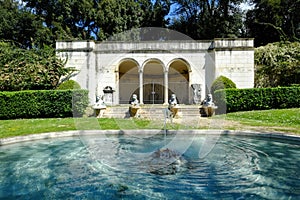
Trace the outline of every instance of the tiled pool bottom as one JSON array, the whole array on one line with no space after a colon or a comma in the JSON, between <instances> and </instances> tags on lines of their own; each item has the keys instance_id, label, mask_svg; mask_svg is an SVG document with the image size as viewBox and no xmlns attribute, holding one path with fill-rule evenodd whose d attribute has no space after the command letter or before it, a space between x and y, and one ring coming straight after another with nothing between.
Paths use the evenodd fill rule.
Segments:
<instances>
[{"instance_id":1,"label":"tiled pool bottom","mask_svg":"<svg viewBox=\"0 0 300 200\"><path fill-rule=\"evenodd\" d=\"M80 135L76 136L32 141L0 146L0 199L300 199L300 180L299 176L300 156L300 143L268 138L220 135L212 146L207 146L207 141L216 136L198 135L192 135L186 131L173 145L173 149L185 149L183 156L188 162L179 173L168 175L157 175L148 172L144 161L150 153L173 142L175 135L152 134L148 135L124 134ZM211 148L206 157L200 157L199 151L203 147Z\"/></svg>"}]
</instances>

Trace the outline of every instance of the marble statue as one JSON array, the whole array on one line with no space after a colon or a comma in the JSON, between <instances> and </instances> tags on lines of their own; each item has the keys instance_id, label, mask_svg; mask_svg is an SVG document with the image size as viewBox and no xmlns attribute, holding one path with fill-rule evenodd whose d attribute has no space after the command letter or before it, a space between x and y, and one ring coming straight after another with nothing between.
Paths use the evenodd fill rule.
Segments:
<instances>
[{"instance_id":1,"label":"marble statue","mask_svg":"<svg viewBox=\"0 0 300 200\"><path fill-rule=\"evenodd\" d=\"M202 107L200 109L202 108L206 116L211 117L213 114L214 116L215 111L218 107L214 104L212 94L208 93L210 94L207 94L206 99L204 99L204 101L202 103Z\"/></svg>"},{"instance_id":2,"label":"marble statue","mask_svg":"<svg viewBox=\"0 0 300 200\"><path fill-rule=\"evenodd\" d=\"M136 94L133 94L131 100L130 99L130 104L133 106L139 106L139 101Z\"/></svg>"},{"instance_id":3,"label":"marble statue","mask_svg":"<svg viewBox=\"0 0 300 200\"><path fill-rule=\"evenodd\" d=\"M205 100L203 101L203 105L208 106L214 106L214 104L212 94L208 93L210 94L207 94L207 96Z\"/></svg>"},{"instance_id":4,"label":"marble statue","mask_svg":"<svg viewBox=\"0 0 300 200\"><path fill-rule=\"evenodd\" d=\"M139 109L140 109L139 102L139 101L136 94L133 94L131 99L130 101L129 112L131 117L135 117L139 115L137 114Z\"/></svg>"},{"instance_id":5,"label":"marble statue","mask_svg":"<svg viewBox=\"0 0 300 200\"><path fill-rule=\"evenodd\" d=\"M199 104L201 101L201 84L192 84L191 86L193 90L193 103L195 104Z\"/></svg>"},{"instance_id":6,"label":"marble statue","mask_svg":"<svg viewBox=\"0 0 300 200\"><path fill-rule=\"evenodd\" d=\"M170 117L172 117L172 118L176 116L178 112L178 108L179 110L178 105L177 98L175 94L172 94L170 99L169 100L169 104L168 109L170 112Z\"/></svg>"},{"instance_id":7,"label":"marble statue","mask_svg":"<svg viewBox=\"0 0 300 200\"><path fill-rule=\"evenodd\" d=\"M94 111L95 109L96 116L97 118L101 118L103 115L106 108L106 105L104 101L103 100L103 96L101 97L97 96L96 99L96 101L94 105L93 106Z\"/></svg>"},{"instance_id":8,"label":"marble statue","mask_svg":"<svg viewBox=\"0 0 300 200\"><path fill-rule=\"evenodd\" d=\"M170 99L169 100L169 105L170 107L175 106L178 104L177 101L176 95L174 94L172 94Z\"/></svg>"}]
</instances>

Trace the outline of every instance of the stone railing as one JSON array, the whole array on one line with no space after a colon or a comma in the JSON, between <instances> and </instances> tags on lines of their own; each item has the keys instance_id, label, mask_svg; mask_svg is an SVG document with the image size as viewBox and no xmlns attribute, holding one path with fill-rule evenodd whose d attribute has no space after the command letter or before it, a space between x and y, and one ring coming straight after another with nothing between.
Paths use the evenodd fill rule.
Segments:
<instances>
[{"instance_id":1,"label":"stone railing","mask_svg":"<svg viewBox=\"0 0 300 200\"><path fill-rule=\"evenodd\" d=\"M112 41L99 42L89 41L56 41L56 49L59 51L83 51L108 52L132 52L145 51L149 52L153 51L157 52L161 51L180 52L188 51L186 52L200 51L204 51L216 49L223 49L246 48L254 48L254 40L250 38L242 39L239 38L235 39L216 39L208 41L183 40L181 41L152 41L130 42L118 42Z\"/></svg>"}]
</instances>

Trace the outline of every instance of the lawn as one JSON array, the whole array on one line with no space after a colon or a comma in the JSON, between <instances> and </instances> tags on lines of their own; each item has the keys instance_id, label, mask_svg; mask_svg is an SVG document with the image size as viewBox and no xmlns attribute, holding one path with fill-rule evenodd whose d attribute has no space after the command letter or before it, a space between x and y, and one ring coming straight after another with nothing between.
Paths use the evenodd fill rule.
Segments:
<instances>
[{"instance_id":1,"label":"lawn","mask_svg":"<svg viewBox=\"0 0 300 200\"><path fill-rule=\"evenodd\" d=\"M93 118L45 118L43 119L28 119L6 120L0 120L0 138L5 138L9 137L26 135L50 132L54 132L74 130L103 130L136 129L163 129L163 121L158 120L156 121L152 121L144 119L121 119L103 118L99 119ZM178 129L179 126L176 124L168 124L167 129Z\"/></svg>"},{"instance_id":2,"label":"lawn","mask_svg":"<svg viewBox=\"0 0 300 200\"><path fill-rule=\"evenodd\" d=\"M112 119L104 118L100 119L92 118L51 118L49 119L29 119L7 120L0 120L0 138L41 133L74 130L86 130L101 129L103 130L112 129L116 130L121 129L161 129L165 126L162 120L131 119ZM212 120L225 119L224 129L250 129L266 131L277 131L298 134L300 134L300 108L294 109L270 110L229 113L225 116L217 116L207 119L202 119L207 121ZM189 124L187 121L177 121L175 120L173 124L168 123L166 129L205 129L209 126L203 126L203 123L195 123L193 122Z\"/></svg>"},{"instance_id":3,"label":"lawn","mask_svg":"<svg viewBox=\"0 0 300 200\"><path fill-rule=\"evenodd\" d=\"M232 120L236 121L245 126L247 126L265 129L272 131L272 130L282 132L284 132L300 134L300 108L296 108L292 109L279 109L269 110L255 111L241 112L229 113L225 116L227 120Z\"/></svg>"}]
</instances>

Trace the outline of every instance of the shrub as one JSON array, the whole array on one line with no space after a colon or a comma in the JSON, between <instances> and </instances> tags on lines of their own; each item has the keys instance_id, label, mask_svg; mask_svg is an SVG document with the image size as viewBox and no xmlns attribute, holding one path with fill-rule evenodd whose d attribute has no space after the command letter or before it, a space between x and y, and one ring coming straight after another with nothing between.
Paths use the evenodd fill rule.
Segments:
<instances>
[{"instance_id":1,"label":"shrub","mask_svg":"<svg viewBox=\"0 0 300 200\"><path fill-rule=\"evenodd\" d=\"M216 90L231 88L236 88L236 84L230 79L224 76L219 76L217 79L216 78L212 84L211 88L211 92L213 95Z\"/></svg>"},{"instance_id":2,"label":"shrub","mask_svg":"<svg viewBox=\"0 0 300 200\"><path fill-rule=\"evenodd\" d=\"M29 50L21 49L11 44L4 42L0 42L0 91L9 91L32 90L44 90L55 89L60 79L65 76L69 76L76 71L74 68L68 68L64 66L66 61L57 57L55 49L48 47L41 49L31 49Z\"/></svg>"},{"instance_id":3,"label":"shrub","mask_svg":"<svg viewBox=\"0 0 300 200\"><path fill-rule=\"evenodd\" d=\"M219 90L214 93L215 98L215 102L220 109L219 112L220 113L242 111L258 110L275 109L293 108L300 107L300 98L299 100L300 92L300 87L278 87L276 88L264 88L242 89L229 89Z\"/></svg>"},{"instance_id":4,"label":"shrub","mask_svg":"<svg viewBox=\"0 0 300 200\"><path fill-rule=\"evenodd\" d=\"M77 82L73 80L69 80L62 82L57 88L57 90L66 90L71 89L69 90L76 89L81 89L81 87L78 82Z\"/></svg>"},{"instance_id":5,"label":"shrub","mask_svg":"<svg viewBox=\"0 0 300 200\"><path fill-rule=\"evenodd\" d=\"M288 86L292 86L292 84L300 84L300 68L299 70L300 62L300 42L277 42L275 43L270 43L265 46L262 46L255 49L255 56L254 54L255 62L255 87L267 87Z\"/></svg>"},{"instance_id":6,"label":"shrub","mask_svg":"<svg viewBox=\"0 0 300 200\"><path fill-rule=\"evenodd\" d=\"M8 92L0 92L0 119L32 118L42 118L63 117L82 116L89 102L88 97L88 90L38 90L36 91L30 91Z\"/></svg>"}]
</instances>

